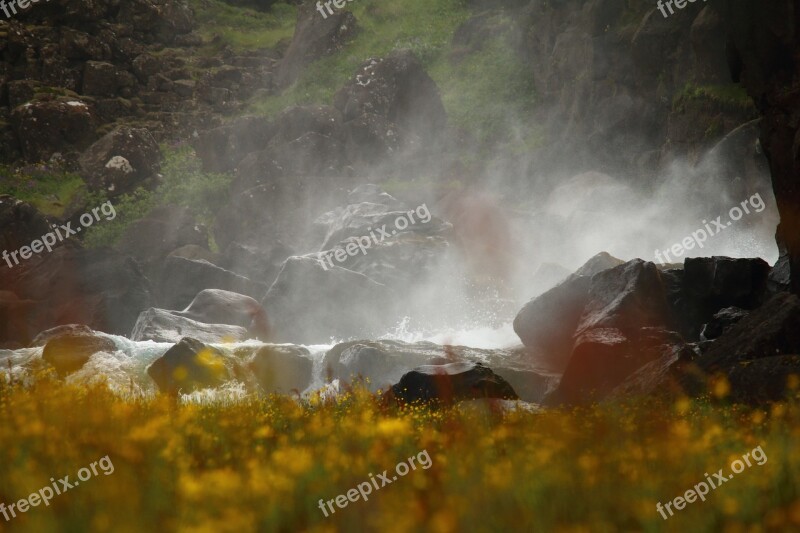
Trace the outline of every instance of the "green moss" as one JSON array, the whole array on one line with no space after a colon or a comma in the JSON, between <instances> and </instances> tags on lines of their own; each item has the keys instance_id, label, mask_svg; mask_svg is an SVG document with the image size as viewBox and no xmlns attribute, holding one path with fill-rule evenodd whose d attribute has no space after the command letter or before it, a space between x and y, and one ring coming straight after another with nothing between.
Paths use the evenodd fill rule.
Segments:
<instances>
[{"instance_id":1,"label":"green moss","mask_svg":"<svg viewBox=\"0 0 800 533\"><path fill-rule=\"evenodd\" d=\"M198 33L210 42L215 37L219 37L218 41L206 47L205 54L210 55L225 46L241 51L273 48L280 40L292 37L296 20L296 10L294 6L282 2L274 4L268 12L245 8L234 7L219 0L191 0L190 4L194 11L199 28Z\"/></svg>"},{"instance_id":2,"label":"green moss","mask_svg":"<svg viewBox=\"0 0 800 533\"><path fill-rule=\"evenodd\" d=\"M676 94L673 100L673 108L679 108L697 102L711 102L718 105L730 108L744 110L748 111L755 110L752 100L743 87L738 84L716 85L695 85L688 82L681 91Z\"/></svg>"},{"instance_id":3,"label":"green moss","mask_svg":"<svg viewBox=\"0 0 800 533\"><path fill-rule=\"evenodd\" d=\"M227 175L202 172L201 163L191 147L166 148L162 146L162 150L165 154L165 161L162 167L163 182L156 190L149 191L142 188L114 200L117 217L105 224L92 226L85 236L85 243L90 246L112 245L117 241L129 224L144 217L152 208L163 205L175 205L189 208L199 223L210 224L213 220L216 213L228 200L231 177ZM90 205L98 205L107 200L101 195L96 195L89 201Z\"/></svg>"}]
</instances>

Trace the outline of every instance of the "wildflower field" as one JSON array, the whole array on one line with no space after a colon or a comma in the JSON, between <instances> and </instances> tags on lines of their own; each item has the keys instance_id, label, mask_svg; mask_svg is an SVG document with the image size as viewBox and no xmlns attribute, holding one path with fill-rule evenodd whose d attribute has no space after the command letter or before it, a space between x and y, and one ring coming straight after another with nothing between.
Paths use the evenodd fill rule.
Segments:
<instances>
[{"instance_id":1,"label":"wildflower field","mask_svg":"<svg viewBox=\"0 0 800 533\"><path fill-rule=\"evenodd\" d=\"M800 409L797 403L776 404L766 411L703 401L680 400L667 404L650 400L572 410L506 410L476 402L445 409L382 407L376 396L358 387L332 401L275 396L205 404L177 402L169 398L121 399L102 386L77 389L48 379L31 386L0 385L0 502L12 503L63 477L106 455L114 464L114 473L97 477L8 521L0 517L1 531L437 531L800 531ZM665 521L656 511L656 502L667 502L760 444L769 461L747 470ZM416 470L326 518L318 506L353 487L426 449L433 465Z\"/></svg>"}]
</instances>

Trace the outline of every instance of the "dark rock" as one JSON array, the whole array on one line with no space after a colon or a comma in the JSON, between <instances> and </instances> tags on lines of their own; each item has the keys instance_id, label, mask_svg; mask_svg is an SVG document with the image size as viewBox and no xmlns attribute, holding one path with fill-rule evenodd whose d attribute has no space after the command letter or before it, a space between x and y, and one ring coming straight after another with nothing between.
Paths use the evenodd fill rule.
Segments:
<instances>
[{"instance_id":1,"label":"dark rock","mask_svg":"<svg viewBox=\"0 0 800 533\"><path fill-rule=\"evenodd\" d=\"M795 295L780 293L742 319L716 340L709 350L696 360L701 369L710 374L740 363L778 355L791 355L800 353L800 299Z\"/></svg>"},{"instance_id":2,"label":"dark rock","mask_svg":"<svg viewBox=\"0 0 800 533\"><path fill-rule=\"evenodd\" d=\"M700 335L700 340L713 340L719 337L739 321L747 316L750 312L740 308L734 307L729 307L721 310L715 314L711 322L704 325Z\"/></svg>"},{"instance_id":3,"label":"dark rock","mask_svg":"<svg viewBox=\"0 0 800 533\"><path fill-rule=\"evenodd\" d=\"M88 96L111 97L116 96L120 85L117 67L111 63L96 61L87 61L84 66L83 81L81 93Z\"/></svg>"},{"instance_id":4,"label":"dark rock","mask_svg":"<svg viewBox=\"0 0 800 533\"><path fill-rule=\"evenodd\" d=\"M81 151L88 147L96 138L97 117L87 104L79 100L64 97L56 99L42 99L27 103L14 109L11 116L11 121L17 135L25 159L31 162L48 161L55 152L65 153Z\"/></svg>"},{"instance_id":5,"label":"dark rock","mask_svg":"<svg viewBox=\"0 0 800 533\"><path fill-rule=\"evenodd\" d=\"M582 332L577 339L569 363L555 392L547 398L547 403L554 405L581 405L605 399L617 387L638 370L648 364L663 358L669 361L685 352L685 343L679 334L657 328L643 328L627 337L620 329L599 327ZM662 361L657 368L662 369L666 364Z\"/></svg>"},{"instance_id":6,"label":"dark rock","mask_svg":"<svg viewBox=\"0 0 800 533\"><path fill-rule=\"evenodd\" d=\"M300 10L297 23L292 41L278 66L274 79L275 86L281 90L288 87L295 82L307 65L320 58L331 54L339 50L351 39L355 36L358 30L355 16L350 11L338 11L324 18L312 6L303 6Z\"/></svg>"},{"instance_id":7,"label":"dark rock","mask_svg":"<svg viewBox=\"0 0 800 533\"><path fill-rule=\"evenodd\" d=\"M160 278L160 302L165 307L175 309L184 309L189 305L198 293L205 289L220 289L250 296L254 298L262 298L268 288L265 284L254 281L221 268L205 261L195 261L177 257L167 257L164 262Z\"/></svg>"},{"instance_id":8,"label":"dark rock","mask_svg":"<svg viewBox=\"0 0 800 533\"><path fill-rule=\"evenodd\" d=\"M30 246L32 241L51 231L50 226L42 214L37 211L34 207L9 195L0 194L0 249L9 253L19 250L23 246ZM0 263L0 273L9 268L8 260L3 259ZM12 267L16 265L14 260L10 259Z\"/></svg>"},{"instance_id":9,"label":"dark rock","mask_svg":"<svg viewBox=\"0 0 800 533\"><path fill-rule=\"evenodd\" d=\"M294 250L280 242L271 245L261 246L249 246L236 242L232 242L222 255L220 266L256 281L262 281L270 285L274 282L282 265L288 257L294 255Z\"/></svg>"},{"instance_id":10,"label":"dark rock","mask_svg":"<svg viewBox=\"0 0 800 533\"><path fill-rule=\"evenodd\" d=\"M685 262L679 292L671 294L670 298L680 324L680 331L690 340L698 340L702 325L710 322L714 314L727 307L737 307L747 310L751 310L763 303L768 294L767 289L767 280L770 269L769 265L761 259L735 259L724 257L687 258Z\"/></svg>"},{"instance_id":11,"label":"dark rock","mask_svg":"<svg viewBox=\"0 0 800 533\"><path fill-rule=\"evenodd\" d=\"M42 359L52 365L59 374L63 375L80 370L93 354L100 352L114 352L116 348L115 343L110 339L89 334L62 333L54 336L47 341L42 353Z\"/></svg>"},{"instance_id":12,"label":"dark rock","mask_svg":"<svg viewBox=\"0 0 800 533\"><path fill-rule=\"evenodd\" d=\"M0 342L22 346L27 345L42 327L47 327L51 325L48 319L47 313L43 308L42 302L19 299L13 292L0 290Z\"/></svg>"},{"instance_id":13,"label":"dark rock","mask_svg":"<svg viewBox=\"0 0 800 533\"><path fill-rule=\"evenodd\" d=\"M189 393L198 389L219 387L243 373L238 362L217 349L192 338L187 337L182 339L157 360L147 368L147 373L155 382L161 392L173 395L180 393Z\"/></svg>"},{"instance_id":14,"label":"dark rock","mask_svg":"<svg viewBox=\"0 0 800 533\"><path fill-rule=\"evenodd\" d=\"M368 59L358 70L356 74L334 97L334 105L343 113L345 123L365 115L376 115L385 119L387 124L397 124L400 146L415 143L425 144L432 142L441 136L446 125L447 117L437 86L424 69L418 59L408 50L393 52L383 59Z\"/></svg>"},{"instance_id":15,"label":"dark rock","mask_svg":"<svg viewBox=\"0 0 800 533\"><path fill-rule=\"evenodd\" d=\"M256 380L264 392L286 394L293 392L302 393L311 383L313 363L307 349L299 346L269 345L258 350L246 363L248 369L253 372Z\"/></svg>"},{"instance_id":16,"label":"dark rock","mask_svg":"<svg viewBox=\"0 0 800 533\"><path fill-rule=\"evenodd\" d=\"M514 400L518 398L512 387L502 378L480 363L458 362L441 365L431 365L421 366L404 375L397 384L393 386L387 394L387 399L394 399L401 403L425 403L432 402L448 404L463 400L495 398Z\"/></svg>"},{"instance_id":17,"label":"dark rock","mask_svg":"<svg viewBox=\"0 0 800 533\"><path fill-rule=\"evenodd\" d=\"M81 155L80 164L90 189L103 191L111 197L130 192L147 181L153 179L160 170L161 152L155 140L147 129L120 126L100 139Z\"/></svg>"},{"instance_id":18,"label":"dark rock","mask_svg":"<svg viewBox=\"0 0 800 533\"><path fill-rule=\"evenodd\" d=\"M591 279L593 275L625 263L611 256L605 252L601 252L590 259L575 272L556 286L529 301L518 313L513 324L514 330L525 345L533 350L538 355L563 368L566 364L573 345L573 338L588 301Z\"/></svg>"},{"instance_id":19,"label":"dark rock","mask_svg":"<svg viewBox=\"0 0 800 533\"><path fill-rule=\"evenodd\" d=\"M178 342L182 337L189 336L203 342L213 343L234 342L241 342L248 338L247 330L243 327L225 324L203 323L181 315L177 312L154 308L141 313L130 335L132 341Z\"/></svg>"}]
</instances>

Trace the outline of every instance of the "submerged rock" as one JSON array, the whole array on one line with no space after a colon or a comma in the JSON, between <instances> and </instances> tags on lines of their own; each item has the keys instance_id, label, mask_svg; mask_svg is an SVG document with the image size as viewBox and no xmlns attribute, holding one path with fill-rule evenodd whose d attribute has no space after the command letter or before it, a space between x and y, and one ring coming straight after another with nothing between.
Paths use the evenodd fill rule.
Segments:
<instances>
[{"instance_id":1,"label":"submerged rock","mask_svg":"<svg viewBox=\"0 0 800 533\"><path fill-rule=\"evenodd\" d=\"M244 374L238 361L217 349L192 338L185 337L147 368L147 373L155 382L161 392L176 395L180 393L188 393L198 389L218 387Z\"/></svg>"}]
</instances>

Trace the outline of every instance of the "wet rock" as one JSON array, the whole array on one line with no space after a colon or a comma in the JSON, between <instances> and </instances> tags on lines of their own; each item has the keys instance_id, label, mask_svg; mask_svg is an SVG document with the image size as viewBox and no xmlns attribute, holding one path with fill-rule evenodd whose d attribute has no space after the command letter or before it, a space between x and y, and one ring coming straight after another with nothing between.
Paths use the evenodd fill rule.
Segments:
<instances>
[{"instance_id":1,"label":"wet rock","mask_svg":"<svg viewBox=\"0 0 800 533\"><path fill-rule=\"evenodd\" d=\"M247 328L252 336L266 341L269 337L271 330L266 312L256 300L248 296L228 291L217 289L207 289L200 292L184 311L174 312L176 316L181 316L207 324L227 324Z\"/></svg>"},{"instance_id":2,"label":"wet rock","mask_svg":"<svg viewBox=\"0 0 800 533\"><path fill-rule=\"evenodd\" d=\"M617 387L638 370L648 364L665 357L669 359L685 352L685 343L679 334L658 328L643 328L637 332L625 334L619 329L608 327L599 327L583 331L576 340L574 350L557 389L547 399L547 403L553 405L582 405L605 399Z\"/></svg>"},{"instance_id":3,"label":"wet rock","mask_svg":"<svg viewBox=\"0 0 800 533\"><path fill-rule=\"evenodd\" d=\"M716 313L713 317L712 321L704 325L699 338L704 341L717 339L742 319L749 315L750 312L737 307L728 307Z\"/></svg>"},{"instance_id":4,"label":"wet rock","mask_svg":"<svg viewBox=\"0 0 800 533\"><path fill-rule=\"evenodd\" d=\"M267 291L267 285L249 279L202 260L196 261L173 256L165 259L160 278L160 302L165 307L175 309L184 309L190 304L197 294L206 289L220 289L250 296L254 298L261 298Z\"/></svg>"},{"instance_id":5,"label":"wet rock","mask_svg":"<svg viewBox=\"0 0 800 533\"><path fill-rule=\"evenodd\" d=\"M93 354L100 352L112 352L116 350L114 342L108 338L96 336L93 332L89 333L82 331L74 330L70 332L63 331L59 333L52 332L44 347L42 354L42 359L54 367L61 376L80 370Z\"/></svg>"},{"instance_id":6,"label":"wet rock","mask_svg":"<svg viewBox=\"0 0 800 533\"><path fill-rule=\"evenodd\" d=\"M707 352L697 359L697 363L701 369L710 374L740 363L780 355L792 355L800 353L800 297L786 293L780 293L739 321L717 339Z\"/></svg>"},{"instance_id":7,"label":"wet rock","mask_svg":"<svg viewBox=\"0 0 800 533\"><path fill-rule=\"evenodd\" d=\"M513 400L518 399L517 395L509 384L490 369L479 363L463 362L456 362L442 365L427 365L418 367L403 376L387 393L385 399L389 400L393 399L401 403L426 403L431 402L449 404L463 400L490 398Z\"/></svg>"},{"instance_id":8,"label":"wet rock","mask_svg":"<svg viewBox=\"0 0 800 533\"><path fill-rule=\"evenodd\" d=\"M155 308L151 308L141 313L130 335L131 341L178 342L182 337L189 336L203 342L213 343L234 342L245 341L248 337L247 330L243 327L225 324L205 323L183 316L175 312Z\"/></svg>"},{"instance_id":9,"label":"wet rock","mask_svg":"<svg viewBox=\"0 0 800 533\"><path fill-rule=\"evenodd\" d=\"M147 373L155 382L161 392L173 395L180 393L189 393L198 389L218 387L243 374L240 364L236 360L217 349L193 338L186 337L169 349L166 353L147 368Z\"/></svg>"},{"instance_id":10,"label":"wet rock","mask_svg":"<svg viewBox=\"0 0 800 533\"><path fill-rule=\"evenodd\" d=\"M307 349L299 346L275 345L269 345L258 350L251 356L246 364L247 368L252 371L258 384L265 393L272 393L289 394L293 392L302 393L311 383L313 363Z\"/></svg>"}]
</instances>

